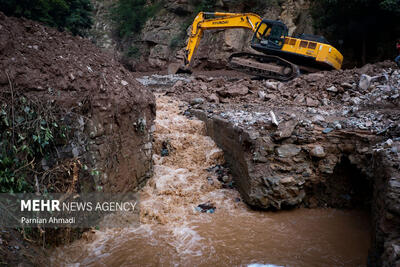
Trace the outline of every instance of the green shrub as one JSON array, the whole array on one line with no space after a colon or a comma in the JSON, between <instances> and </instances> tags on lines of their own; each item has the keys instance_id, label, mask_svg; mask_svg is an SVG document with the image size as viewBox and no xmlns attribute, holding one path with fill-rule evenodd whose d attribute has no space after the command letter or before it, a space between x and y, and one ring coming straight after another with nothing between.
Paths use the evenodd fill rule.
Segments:
<instances>
[{"instance_id":1,"label":"green shrub","mask_svg":"<svg viewBox=\"0 0 400 267\"><path fill-rule=\"evenodd\" d=\"M156 2L148 5L146 0L119 0L113 7L111 11L111 16L112 20L116 23L118 35L122 38L125 37L140 33L140 32L148 18L153 17L160 9L163 3L159 2Z\"/></svg>"},{"instance_id":2,"label":"green shrub","mask_svg":"<svg viewBox=\"0 0 400 267\"><path fill-rule=\"evenodd\" d=\"M334 45L339 47L345 55L345 60L351 61L349 67L356 65L360 66L368 62L377 61L393 57L396 51L394 45L395 41L400 35L400 29L398 21L400 20L400 2L397 0L356 0L352 1L340 0L313 0L311 9L316 29L330 40ZM343 45L339 44L339 40L343 40ZM389 49L382 49L385 47Z\"/></svg>"},{"instance_id":3,"label":"green shrub","mask_svg":"<svg viewBox=\"0 0 400 267\"><path fill-rule=\"evenodd\" d=\"M41 22L53 27L56 27L61 30L67 30L75 34L84 35L85 29L91 28L92 22L91 16L92 14L92 6L90 0L0 0L0 11L4 12L7 16L24 17Z\"/></svg>"},{"instance_id":4,"label":"green shrub","mask_svg":"<svg viewBox=\"0 0 400 267\"><path fill-rule=\"evenodd\" d=\"M4 101L0 107L0 193L4 193L31 192L35 183L34 176L38 175L40 179L41 159L49 160L52 156L56 143L66 143L68 130L66 126L61 125L60 121L55 114L56 108L54 104L48 103L47 104L36 102L23 96L11 96L8 101Z\"/></svg>"},{"instance_id":5,"label":"green shrub","mask_svg":"<svg viewBox=\"0 0 400 267\"><path fill-rule=\"evenodd\" d=\"M139 57L140 55L140 51L139 47L138 47L134 45L132 46L128 49L127 53L126 53L128 57Z\"/></svg>"}]
</instances>

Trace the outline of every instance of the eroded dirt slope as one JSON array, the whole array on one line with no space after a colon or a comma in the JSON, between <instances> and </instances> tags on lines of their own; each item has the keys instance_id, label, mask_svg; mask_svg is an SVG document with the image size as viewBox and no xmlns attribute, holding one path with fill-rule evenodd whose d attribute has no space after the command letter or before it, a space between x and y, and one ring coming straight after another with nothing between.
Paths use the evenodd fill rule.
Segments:
<instances>
[{"instance_id":1,"label":"eroded dirt slope","mask_svg":"<svg viewBox=\"0 0 400 267\"><path fill-rule=\"evenodd\" d=\"M101 173L95 183L113 190L133 189L150 169L151 152L150 131L155 114L155 104L154 96L141 86L111 55L102 52L87 40L64 33L24 19L9 18L0 13L0 88L6 94L10 92L9 83L10 81L16 94L21 94L30 98L36 98L60 106L65 112L65 116L72 114L78 115L70 118L72 125L77 126L74 140L66 156L86 158L88 165Z\"/></svg>"},{"instance_id":2,"label":"eroded dirt slope","mask_svg":"<svg viewBox=\"0 0 400 267\"><path fill-rule=\"evenodd\" d=\"M112 56L101 51L88 40L62 33L33 21L8 17L0 12L0 107L5 110L11 106L15 109L20 108L17 99L36 102L44 112L57 109L58 113L49 115L58 117L59 123L69 127L68 142L60 142L56 140L51 144L53 150L46 157L30 159L39 181L36 191L55 190L47 187L43 179L65 160L74 161L79 168L78 180L74 182L71 190L82 191L98 190L103 191L117 191L134 190L141 186L152 173L152 147L151 143L155 110L155 100L153 94L144 89ZM44 257L32 257L24 259L25 255L32 255L29 243L21 241L17 231L6 230L1 230L0 241L0 263L12 266L21 263L33 264ZM6 131L16 130L24 121L24 117L17 117ZM63 174L66 180L73 180L67 171ZM28 183L35 184L32 176L27 177ZM54 179L60 179L58 175L52 175ZM33 136L23 136L23 138L33 138Z\"/></svg>"}]
</instances>

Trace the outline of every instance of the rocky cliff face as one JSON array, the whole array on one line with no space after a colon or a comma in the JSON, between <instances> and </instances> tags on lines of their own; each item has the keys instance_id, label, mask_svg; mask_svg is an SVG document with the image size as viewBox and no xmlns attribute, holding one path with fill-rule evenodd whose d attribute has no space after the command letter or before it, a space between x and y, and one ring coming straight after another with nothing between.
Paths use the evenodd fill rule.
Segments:
<instances>
[{"instance_id":1,"label":"rocky cliff face","mask_svg":"<svg viewBox=\"0 0 400 267\"><path fill-rule=\"evenodd\" d=\"M99 47L107 50L112 51L116 50L116 42L113 38L113 25L109 17L110 13L110 9L115 0L106 0L98 1L92 0L91 2L93 6L94 10L93 20L93 24L92 28L88 32L89 38Z\"/></svg>"},{"instance_id":2,"label":"rocky cliff face","mask_svg":"<svg viewBox=\"0 0 400 267\"><path fill-rule=\"evenodd\" d=\"M123 61L130 69L141 71L152 69L165 69L170 62L179 61L182 57L183 49L188 37L189 27L195 15L196 7L189 0L171 0L165 2L162 10L154 17L147 21L140 35L120 45L120 50L127 49L133 45L139 47L140 55L136 58L128 58L123 55ZM220 30L206 31L197 52L193 67L212 68L223 68L230 54L234 52L245 51L251 51L250 42L253 32L243 29L230 29L226 30ZM257 11L260 16L273 20L280 19L288 26L290 34L313 33L311 17L308 11L309 0L286 0L278 2L270 1L272 3L264 9ZM92 39L101 47L106 47L114 49L108 36L112 36L110 22L106 22L107 6L111 1L99 2L95 1L96 12L94 29L92 33ZM249 7L243 5L238 5L234 2L226 0L216 1L214 10L226 12L249 12Z\"/></svg>"}]
</instances>

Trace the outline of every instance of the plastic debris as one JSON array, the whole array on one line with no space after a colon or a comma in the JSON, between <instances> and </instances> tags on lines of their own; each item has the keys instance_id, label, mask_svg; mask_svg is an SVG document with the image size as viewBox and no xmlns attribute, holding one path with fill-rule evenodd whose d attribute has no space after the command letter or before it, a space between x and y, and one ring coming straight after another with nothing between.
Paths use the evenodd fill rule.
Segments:
<instances>
[{"instance_id":1,"label":"plastic debris","mask_svg":"<svg viewBox=\"0 0 400 267\"><path fill-rule=\"evenodd\" d=\"M335 129L331 128L325 128L322 132L325 134L329 133Z\"/></svg>"},{"instance_id":2,"label":"plastic debris","mask_svg":"<svg viewBox=\"0 0 400 267\"><path fill-rule=\"evenodd\" d=\"M216 209L215 205L211 203L202 203L204 204L199 204L196 208L195 206L195 210L203 213L214 213Z\"/></svg>"}]
</instances>

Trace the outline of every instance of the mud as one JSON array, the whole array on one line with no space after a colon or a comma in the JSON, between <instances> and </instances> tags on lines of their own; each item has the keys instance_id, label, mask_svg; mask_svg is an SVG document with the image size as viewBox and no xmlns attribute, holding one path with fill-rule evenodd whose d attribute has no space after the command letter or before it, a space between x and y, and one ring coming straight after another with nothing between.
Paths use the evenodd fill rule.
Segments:
<instances>
[{"instance_id":1,"label":"mud","mask_svg":"<svg viewBox=\"0 0 400 267\"><path fill-rule=\"evenodd\" d=\"M0 105L3 109L13 96L22 96L44 107L57 106L61 114L50 114L58 118L61 123L70 128L68 143L55 141L53 154L46 158L36 158L31 162L35 167L36 174L40 177L46 171L61 165L62 160L73 160L80 163L78 182L73 190L82 192L95 190L113 192L128 190L138 190L152 174L152 150L151 145L155 107L155 98L142 85L109 54L102 52L88 40L62 33L30 20L7 17L0 11ZM41 266L46 265L45 255L41 247L36 247L38 240L28 240L17 231L0 229L0 265L17 266L17 263ZM45 243L53 237L56 243L64 241L63 237L56 236L44 238L40 235ZM65 182L72 181L72 174L66 171ZM35 184L34 177L27 177L27 183ZM54 189L46 188L47 184L39 184L46 192Z\"/></svg>"},{"instance_id":2,"label":"mud","mask_svg":"<svg viewBox=\"0 0 400 267\"><path fill-rule=\"evenodd\" d=\"M150 93L125 69L109 54L102 52L88 40L73 36L25 19L7 17L0 12L0 89L4 92L9 92L9 81L13 84L14 92L30 99L39 99L44 103L59 106L63 111L62 118L74 131L69 145L58 148L65 157L79 158L90 170L100 174L94 177L94 186L110 191L134 190L151 175L151 130L155 113L154 96Z\"/></svg>"}]
</instances>

